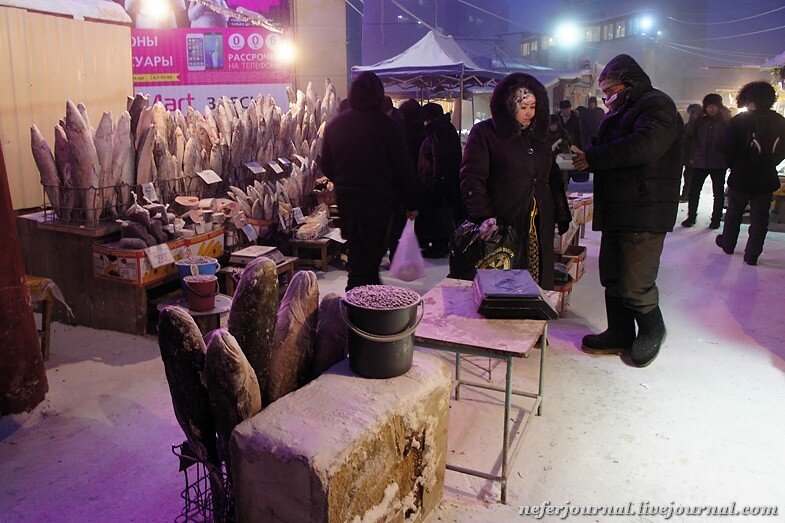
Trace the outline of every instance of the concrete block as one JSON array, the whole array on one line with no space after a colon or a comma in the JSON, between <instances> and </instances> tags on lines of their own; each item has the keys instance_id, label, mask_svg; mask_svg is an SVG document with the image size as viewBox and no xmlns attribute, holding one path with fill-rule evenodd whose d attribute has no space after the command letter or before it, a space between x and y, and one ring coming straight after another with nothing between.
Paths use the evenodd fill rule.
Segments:
<instances>
[{"instance_id":1,"label":"concrete block","mask_svg":"<svg viewBox=\"0 0 785 523\"><path fill-rule=\"evenodd\" d=\"M441 500L444 480L451 373L449 366L438 357L415 350L413 368L403 376L381 381L361 378L350 371L347 358L306 386L285 396L235 428L231 443L236 511L239 521L334 522L421 521Z\"/></svg>"}]
</instances>

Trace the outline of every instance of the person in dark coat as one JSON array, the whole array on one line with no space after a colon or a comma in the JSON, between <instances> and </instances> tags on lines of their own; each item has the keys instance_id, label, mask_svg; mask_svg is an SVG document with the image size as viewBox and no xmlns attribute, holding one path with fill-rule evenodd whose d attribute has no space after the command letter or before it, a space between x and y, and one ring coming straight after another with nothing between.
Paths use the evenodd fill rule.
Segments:
<instances>
[{"instance_id":1,"label":"person in dark coat","mask_svg":"<svg viewBox=\"0 0 785 523\"><path fill-rule=\"evenodd\" d=\"M559 116L563 127L570 137L571 143L577 145L583 143L581 136L581 128L580 117L578 113L571 109L571 102L568 100L562 100L559 104Z\"/></svg>"},{"instance_id":2,"label":"person in dark coat","mask_svg":"<svg viewBox=\"0 0 785 523\"><path fill-rule=\"evenodd\" d=\"M553 243L555 222L562 234L568 229L572 217L558 170L553 160L547 137L549 117L547 94L542 84L532 76L522 73L514 73L499 82L493 92L490 105L492 118L473 125L464 150L460 174L461 193L471 221L480 225L480 234L483 239L491 239L500 224L510 225L516 230L521 246L514 260L515 268L526 268L543 289L554 289Z\"/></svg>"},{"instance_id":3,"label":"person in dark coat","mask_svg":"<svg viewBox=\"0 0 785 523\"><path fill-rule=\"evenodd\" d=\"M407 147L408 152L416 169L418 164L420 148L424 139L424 131L420 103L413 99L410 99L400 105L399 112L402 118ZM398 244L406 223L406 214L401 203L394 213L389 232L389 259L392 260L397 249Z\"/></svg>"},{"instance_id":4,"label":"person in dark coat","mask_svg":"<svg viewBox=\"0 0 785 523\"><path fill-rule=\"evenodd\" d=\"M422 107L422 117L425 128L425 138L419 151L418 168L422 199L420 215L416 223L417 235L421 243L425 248L424 257L441 258L447 255L449 241L456 224L462 222L466 215L461 210L462 206L458 179L462 156L460 140L457 130L451 122L449 114L445 114L441 105L429 102Z\"/></svg>"},{"instance_id":5,"label":"person in dark coat","mask_svg":"<svg viewBox=\"0 0 785 523\"><path fill-rule=\"evenodd\" d=\"M389 117L382 113L384 89L380 80L374 73L364 72L352 83L349 96L350 108L333 119L325 129L320 167L325 176L334 183L341 217L341 231L348 244L348 290L357 286L380 283L379 267L387 247L387 236L394 210L399 203L406 209L409 219L415 219L419 203L418 187L414 166L408 153L403 129Z\"/></svg>"},{"instance_id":6,"label":"person in dark coat","mask_svg":"<svg viewBox=\"0 0 785 523\"><path fill-rule=\"evenodd\" d=\"M665 326L659 306L659 297L656 281L665 235L672 230L676 220L682 161L683 122L671 98L653 87L649 78L632 57L622 54L612 59L599 75L599 87L606 96L605 103L609 110L601 124L595 144L575 157L576 169L593 171L595 207L593 229L602 232L599 260L600 281L604 287L608 329L599 335L588 335L583 338L584 351L596 353L620 353L628 349L633 365L646 366L656 357L665 334Z\"/></svg>"},{"instance_id":7,"label":"person in dark coat","mask_svg":"<svg viewBox=\"0 0 785 523\"><path fill-rule=\"evenodd\" d=\"M405 124L403 117L399 109L394 106L391 96L384 96L382 112L388 116L389 116L401 126L403 127Z\"/></svg>"},{"instance_id":8,"label":"person in dark coat","mask_svg":"<svg viewBox=\"0 0 785 523\"><path fill-rule=\"evenodd\" d=\"M605 114L604 110L598 106L596 97L592 96L588 98L588 107L579 113L580 131L582 142L582 147L587 148L592 144L592 138L596 137L599 129L600 123Z\"/></svg>"},{"instance_id":9,"label":"person in dark coat","mask_svg":"<svg viewBox=\"0 0 785 523\"><path fill-rule=\"evenodd\" d=\"M702 110L698 117L688 123L685 129L685 137L694 142L693 171L689 194L688 217L680 224L685 227L693 227L696 222L700 193L707 177L711 177L714 201L709 229L719 229L721 221L724 203L725 176L727 169L723 148L728 122L727 113L724 109L722 98L719 94L712 93L704 96Z\"/></svg>"},{"instance_id":10,"label":"person in dark coat","mask_svg":"<svg viewBox=\"0 0 785 523\"><path fill-rule=\"evenodd\" d=\"M758 258L762 252L769 221L769 214L773 193L780 188L776 167L785 159L785 118L771 109L776 99L775 91L770 84L762 81L746 84L739 92L737 103L740 108L744 107L748 111L737 114L730 122L724 148L730 171L728 182L729 201L723 231L716 239L716 243L728 254L733 254L738 238L742 217L746 207L750 206L750 225L743 260L749 265L757 265Z\"/></svg>"},{"instance_id":11,"label":"person in dark coat","mask_svg":"<svg viewBox=\"0 0 785 523\"><path fill-rule=\"evenodd\" d=\"M560 115L556 114L551 114L549 121L547 140L551 146L552 156L555 161L558 154L567 154L571 153L571 148L572 144L568 134L562 125ZM571 170L560 170L562 182L566 191L569 183Z\"/></svg>"},{"instance_id":12,"label":"person in dark coat","mask_svg":"<svg viewBox=\"0 0 785 523\"><path fill-rule=\"evenodd\" d=\"M679 200L680 203L688 202L691 182L693 173L693 160L695 153L695 141L692 136L687 134L686 130L695 119L700 115L702 108L702 104L690 104L686 110L688 120L685 126L683 156L683 183L681 193Z\"/></svg>"}]
</instances>

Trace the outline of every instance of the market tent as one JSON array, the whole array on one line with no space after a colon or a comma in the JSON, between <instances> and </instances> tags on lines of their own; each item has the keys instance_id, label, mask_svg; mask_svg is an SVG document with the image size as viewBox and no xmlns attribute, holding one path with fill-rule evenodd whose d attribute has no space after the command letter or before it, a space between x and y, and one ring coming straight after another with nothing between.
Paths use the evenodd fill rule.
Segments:
<instances>
[{"instance_id":1,"label":"market tent","mask_svg":"<svg viewBox=\"0 0 785 523\"><path fill-rule=\"evenodd\" d=\"M766 61L763 65L765 67L776 67L785 66L785 51L780 54Z\"/></svg>"},{"instance_id":2,"label":"market tent","mask_svg":"<svg viewBox=\"0 0 785 523\"><path fill-rule=\"evenodd\" d=\"M403 90L418 89L425 97L456 89L461 90L466 87L491 85L499 79L504 77L504 73L484 69L478 66L460 47L451 36L446 36L430 31L419 41L399 55L370 66L353 66L352 71L354 77L365 71L372 71L380 77L386 86L395 86Z\"/></svg>"}]
</instances>

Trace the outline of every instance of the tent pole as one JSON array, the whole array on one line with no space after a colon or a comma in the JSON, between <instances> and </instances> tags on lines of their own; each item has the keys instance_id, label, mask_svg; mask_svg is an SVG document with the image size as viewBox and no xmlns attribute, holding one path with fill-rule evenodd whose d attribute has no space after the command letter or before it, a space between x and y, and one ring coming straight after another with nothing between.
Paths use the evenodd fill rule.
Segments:
<instances>
[{"instance_id":1,"label":"tent pole","mask_svg":"<svg viewBox=\"0 0 785 523\"><path fill-rule=\"evenodd\" d=\"M459 95L457 103L455 107L453 116L455 120L457 129L460 137L462 133L462 103L464 95L464 66L462 63L462 69L460 78Z\"/></svg>"}]
</instances>

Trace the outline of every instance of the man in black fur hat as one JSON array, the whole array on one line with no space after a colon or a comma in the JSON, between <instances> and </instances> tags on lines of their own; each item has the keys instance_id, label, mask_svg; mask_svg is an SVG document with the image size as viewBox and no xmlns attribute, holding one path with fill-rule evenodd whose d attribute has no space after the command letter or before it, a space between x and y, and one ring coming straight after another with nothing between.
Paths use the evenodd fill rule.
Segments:
<instances>
[{"instance_id":1,"label":"man in black fur hat","mask_svg":"<svg viewBox=\"0 0 785 523\"><path fill-rule=\"evenodd\" d=\"M682 159L682 135L683 123L674 103L668 95L652 87L651 80L632 57L622 54L612 59L599 76L599 87L606 96L604 100L609 112L602 121L595 145L578 154L574 162L576 169L594 172L595 212L592 229L602 232L599 262L600 279L604 287L608 327L602 334L584 336L583 347L586 352L619 354L628 351L633 364L640 367L648 365L657 355L665 335L665 326L659 305L659 296L656 282L665 235L673 229L677 215Z\"/></svg>"}]
</instances>

